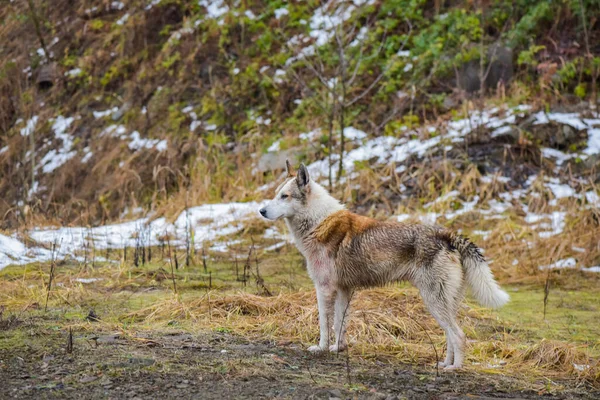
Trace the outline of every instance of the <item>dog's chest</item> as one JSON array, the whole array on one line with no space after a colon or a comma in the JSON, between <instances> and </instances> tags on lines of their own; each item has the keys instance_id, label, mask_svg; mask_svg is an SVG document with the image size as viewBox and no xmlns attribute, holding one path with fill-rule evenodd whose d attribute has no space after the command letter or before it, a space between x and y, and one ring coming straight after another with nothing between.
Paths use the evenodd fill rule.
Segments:
<instances>
[{"instance_id":1,"label":"dog's chest","mask_svg":"<svg viewBox=\"0 0 600 400\"><path fill-rule=\"evenodd\" d=\"M336 282L335 267L335 261L329 255L327 250L323 245L311 243L304 243L304 249L303 253L307 261L307 270L312 280L316 283L322 286L335 286Z\"/></svg>"}]
</instances>

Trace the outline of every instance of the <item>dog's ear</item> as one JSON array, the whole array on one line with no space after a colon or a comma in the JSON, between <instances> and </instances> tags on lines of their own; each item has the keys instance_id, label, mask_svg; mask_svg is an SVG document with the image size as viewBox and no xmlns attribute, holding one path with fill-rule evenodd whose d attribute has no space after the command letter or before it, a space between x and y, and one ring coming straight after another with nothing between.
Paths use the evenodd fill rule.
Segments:
<instances>
[{"instance_id":1,"label":"dog's ear","mask_svg":"<svg viewBox=\"0 0 600 400\"><path fill-rule=\"evenodd\" d=\"M293 177L297 176L296 175L288 159L286 159L286 170L287 178Z\"/></svg>"},{"instance_id":2,"label":"dog's ear","mask_svg":"<svg viewBox=\"0 0 600 400\"><path fill-rule=\"evenodd\" d=\"M302 162L298 170L298 172L296 177L297 183L299 188L304 188L309 182L309 173L306 167Z\"/></svg>"}]
</instances>

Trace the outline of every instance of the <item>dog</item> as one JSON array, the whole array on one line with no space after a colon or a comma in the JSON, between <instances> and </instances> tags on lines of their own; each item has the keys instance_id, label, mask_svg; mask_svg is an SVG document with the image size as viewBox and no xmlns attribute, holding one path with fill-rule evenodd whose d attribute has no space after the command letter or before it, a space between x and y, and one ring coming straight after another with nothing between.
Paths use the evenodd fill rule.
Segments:
<instances>
[{"instance_id":1,"label":"dog","mask_svg":"<svg viewBox=\"0 0 600 400\"><path fill-rule=\"evenodd\" d=\"M308 348L312 352L347 350L346 327L350 301L353 291L357 289L380 286L396 281L408 281L418 288L427 308L446 334L447 356L440 366L448 370L461 368L464 360L465 335L457 322L458 309L468 284L476 300L484 306L497 308L509 301L509 295L498 286L479 248L468 239L440 226L380 221L350 212L322 186L311 179L303 163L295 173L286 160L287 178L276 190L276 195L259 213L268 220L284 219L296 245L307 261L307 270L316 288L320 330L319 344ZM329 340L331 311L336 340L331 346Z\"/></svg>"}]
</instances>

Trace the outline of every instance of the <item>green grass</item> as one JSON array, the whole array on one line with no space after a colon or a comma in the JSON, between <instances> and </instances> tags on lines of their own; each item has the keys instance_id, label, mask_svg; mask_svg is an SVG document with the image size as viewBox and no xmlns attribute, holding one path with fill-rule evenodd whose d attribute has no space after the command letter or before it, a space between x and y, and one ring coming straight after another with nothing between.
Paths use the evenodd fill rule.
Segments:
<instances>
[{"instance_id":1,"label":"green grass","mask_svg":"<svg viewBox=\"0 0 600 400\"><path fill-rule=\"evenodd\" d=\"M527 287L514 287L508 289L512 299L506 306L498 311L498 316L509 324L515 330L520 330L519 336L529 340L552 339L587 345L594 350L595 355L600 355L599 341L600 335L600 326L598 319L600 308L600 292L596 289L567 290L561 289L551 289L548 300L545 319L543 312L543 303L544 293L543 289Z\"/></svg>"}]
</instances>

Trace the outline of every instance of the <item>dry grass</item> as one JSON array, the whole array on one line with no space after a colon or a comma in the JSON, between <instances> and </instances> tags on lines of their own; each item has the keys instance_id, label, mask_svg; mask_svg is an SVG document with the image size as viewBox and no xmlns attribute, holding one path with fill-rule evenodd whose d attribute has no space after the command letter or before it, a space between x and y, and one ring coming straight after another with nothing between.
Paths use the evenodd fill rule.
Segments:
<instances>
[{"instance_id":1,"label":"dry grass","mask_svg":"<svg viewBox=\"0 0 600 400\"><path fill-rule=\"evenodd\" d=\"M282 342L299 342L307 346L317 340L318 317L314 292L310 291L279 293L276 297L263 297L247 293L225 293L212 292L198 299L188 300L173 298L123 316L124 321L134 319L140 323L160 325L172 320L191 320L195 325L217 330L224 327L237 334ZM353 299L351 317L348 332L351 345L351 357L395 360L412 364L433 365L435 358L434 345L441 357L444 350L444 337L442 331L425 309L415 289L381 288L358 292ZM553 340L543 340L531 346L525 344L522 337L511 333L498 331L499 321L484 310L466 307L461 314L461 323L468 336L478 338L469 342L466 368L491 372L500 371L505 374L532 377L576 378L600 386L594 367L587 367L594 361L584 346ZM479 333L483 330L498 332L490 336Z\"/></svg>"},{"instance_id":2,"label":"dry grass","mask_svg":"<svg viewBox=\"0 0 600 400\"><path fill-rule=\"evenodd\" d=\"M296 290L286 289L281 283L288 273L288 267L265 262L269 267L262 272L275 296L267 297L250 293L257 289L251 281L246 289L198 290L199 278L196 269L183 270L176 272L178 295L172 293L169 279L160 277L161 266L136 268L125 265L109 265L89 267L62 265L58 267L49 302L49 313L57 317L54 323L77 332L117 332L131 339L144 341L148 332L169 330L175 321L178 330L223 330L257 340L267 340L279 343L314 344L318 338L318 316L314 291L305 283ZM579 339L573 342L555 339L543 339L534 331L503 319L495 312L468 305L460 311L460 322L468 337L466 369L517 376L532 380L543 378L577 380L583 383L600 386L597 362L597 350ZM443 356L445 339L442 331L425 309L416 289L406 286L393 286L358 292L354 295L348 332L351 345L350 357L371 360L383 360L432 367L436 359L433 347ZM48 276L48 266L30 266L19 269L6 268L0 275L0 302L7 311L21 317L42 314ZM226 271L231 274L229 262L219 266L211 265L217 278ZM84 318L92 308L100 315L100 321L91 323ZM76 278L102 278L92 284L80 283ZM541 302L530 308L541 310ZM551 309L559 311L555 302Z\"/></svg>"}]
</instances>

